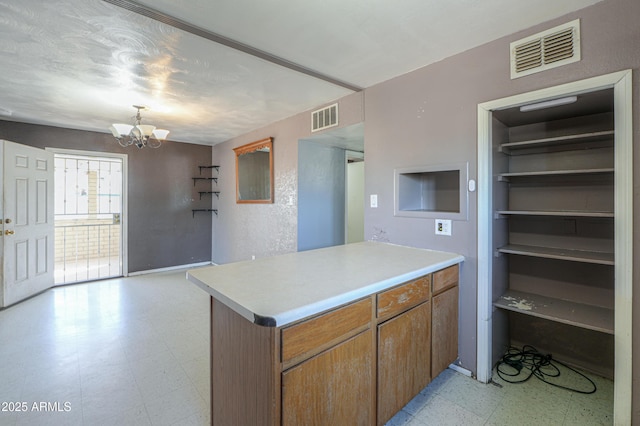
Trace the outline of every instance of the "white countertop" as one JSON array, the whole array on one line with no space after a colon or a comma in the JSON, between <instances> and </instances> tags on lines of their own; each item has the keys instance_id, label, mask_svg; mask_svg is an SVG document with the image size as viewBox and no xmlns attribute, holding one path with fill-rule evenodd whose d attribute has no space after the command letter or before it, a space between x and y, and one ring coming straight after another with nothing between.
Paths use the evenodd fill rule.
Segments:
<instances>
[{"instance_id":1,"label":"white countertop","mask_svg":"<svg viewBox=\"0 0 640 426\"><path fill-rule=\"evenodd\" d=\"M464 257L458 254L375 242L362 242L221 265L194 269L187 272L187 278L214 297L252 322L267 326L282 326L372 294L393 286L463 261Z\"/></svg>"}]
</instances>

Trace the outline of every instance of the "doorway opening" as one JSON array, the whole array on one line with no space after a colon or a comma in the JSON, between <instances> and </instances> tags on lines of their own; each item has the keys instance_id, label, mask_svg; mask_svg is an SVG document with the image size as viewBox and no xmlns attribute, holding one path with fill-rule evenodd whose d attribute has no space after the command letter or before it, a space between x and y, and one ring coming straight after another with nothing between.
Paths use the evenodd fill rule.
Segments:
<instances>
[{"instance_id":1,"label":"doorway opening","mask_svg":"<svg viewBox=\"0 0 640 426\"><path fill-rule=\"evenodd\" d=\"M298 149L298 251L302 251L362 241L364 232L364 123L359 123L354 125L333 129L299 140Z\"/></svg>"},{"instance_id":2,"label":"doorway opening","mask_svg":"<svg viewBox=\"0 0 640 426\"><path fill-rule=\"evenodd\" d=\"M347 164L346 179L346 214L345 243L352 243L364 241L364 212L365 202L364 197L365 193L364 184L364 152L346 151L346 160Z\"/></svg>"},{"instance_id":3,"label":"doorway opening","mask_svg":"<svg viewBox=\"0 0 640 426\"><path fill-rule=\"evenodd\" d=\"M100 153L100 156L87 152L60 150L52 150L54 154L55 192L54 198L55 210L55 285L60 285L123 276L126 272L126 264L124 252L125 243L124 239L126 223L126 155Z\"/></svg>"},{"instance_id":4,"label":"doorway opening","mask_svg":"<svg viewBox=\"0 0 640 426\"><path fill-rule=\"evenodd\" d=\"M522 341L522 324L535 322L529 335L543 341L545 354L561 350L566 361L581 368L593 371L603 363L590 361L587 356L606 353L608 368L614 380L614 424L629 424L631 417L631 365L633 246L631 237L633 224L633 169L632 160L631 71L627 70L484 103L478 105L478 352L477 379L485 383L491 380L493 361L506 342ZM577 351L568 339L578 335L586 336L599 345ZM567 117L528 107L548 105L553 100L557 110L571 112ZM516 117L525 110L528 114L541 115L534 120L519 122ZM560 107L560 99L572 99L570 106ZM602 313L598 318L590 310ZM525 294L527 303L521 303Z\"/></svg>"}]
</instances>

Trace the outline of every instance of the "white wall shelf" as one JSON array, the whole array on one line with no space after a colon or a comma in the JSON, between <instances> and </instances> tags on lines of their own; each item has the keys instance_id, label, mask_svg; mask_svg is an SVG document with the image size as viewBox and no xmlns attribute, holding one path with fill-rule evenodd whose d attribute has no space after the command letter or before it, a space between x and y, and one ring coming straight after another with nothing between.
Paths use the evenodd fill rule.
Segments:
<instances>
[{"instance_id":1,"label":"white wall shelf","mask_svg":"<svg viewBox=\"0 0 640 426\"><path fill-rule=\"evenodd\" d=\"M581 217L604 218L614 218L614 212L600 211L589 211L567 210L548 211L536 210L500 210L496 212L499 215L511 216L511 215L534 216L546 216L569 217Z\"/></svg>"},{"instance_id":2,"label":"white wall shelf","mask_svg":"<svg viewBox=\"0 0 640 426\"><path fill-rule=\"evenodd\" d=\"M600 168L598 169L587 169L565 170L534 171L524 172L516 172L502 173L498 175L498 180L503 181L509 181L514 178L530 178L545 177L564 176L579 176L606 175L613 176L614 168Z\"/></svg>"},{"instance_id":3,"label":"white wall shelf","mask_svg":"<svg viewBox=\"0 0 640 426\"><path fill-rule=\"evenodd\" d=\"M513 142L504 143L500 145L500 151L505 154L512 155L527 154L527 149L531 149L550 148L551 151L566 149L577 149L577 144L590 144L596 146L613 146L614 130L605 130L607 131L590 132L570 135L536 139Z\"/></svg>"},{"instance_id":4,"label":"white wall shelf","mask_svg":"<svg viewBox=\"0 0 640 426\"><path fill-rule=\"evenodd\" d=\"M606 265L614 265L614 253L567 249L544 247L511 244L499 248L498 252L502 253L544 258L588 263L592 263Z\"/></svg>"},{"instance_id":5,"label":"white wall shelf","mask_svg":"<svg viewBox=\"0 0 640 426\"><path fill-rule=\"evenodd\" d=\"M598 306L584 304L518 291L508 290L493 303L495 307L519 313L575 326L609 334L614 334L614 310Z\"/></svg>"}]
</instances>

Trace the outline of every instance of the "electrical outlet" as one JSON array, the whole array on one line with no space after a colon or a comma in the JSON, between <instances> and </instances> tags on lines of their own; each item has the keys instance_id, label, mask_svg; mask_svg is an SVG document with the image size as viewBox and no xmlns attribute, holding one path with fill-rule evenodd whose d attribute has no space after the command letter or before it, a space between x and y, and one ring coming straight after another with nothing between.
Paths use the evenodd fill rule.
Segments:
<instances>
[{"instance_id":1,"label":"electrical outlet","mask_svg":"<svg viewBox=\"0 0 640 426\"><path fill-rule=\"evenodd\" d=\"M373 208L377 208L378 206L378 199L377 194L371 194L370 197L370 207Z\"/></svg>"},{"instance_id":2,"label":"electrical outlet","mask_svg":"<svg viewBox=\"0 0 640 426\"><path fill-rule=\"evenodd\" d=\"M436 219L435 222L435 234L438 235L442 235L451 236L452 234L452 221L450 220Z\"/></svg>"}]
</instances>

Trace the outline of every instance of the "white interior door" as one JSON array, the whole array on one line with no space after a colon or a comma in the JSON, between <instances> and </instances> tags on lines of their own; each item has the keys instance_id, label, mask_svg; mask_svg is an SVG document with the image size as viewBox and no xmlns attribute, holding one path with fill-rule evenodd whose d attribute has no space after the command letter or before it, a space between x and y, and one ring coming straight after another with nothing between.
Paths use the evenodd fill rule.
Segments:
<instances>
[{"instance_id":1,"label":"white interior door","mask_svg":"<svg viewBox=\"0 0 640 426\"><path fill-rule=\"evenodd\" d=\"M2 223L2 272L1 307L5 307L54 286L54 197L54 180L53 154L44 150L6 141L0 141L0 148L2 155L1 175L3 191L2 204L0 208Z\"/></svg>"}]
</instances>

